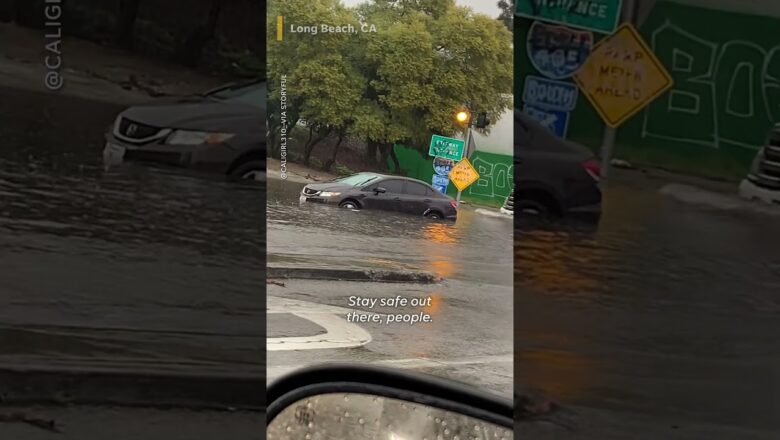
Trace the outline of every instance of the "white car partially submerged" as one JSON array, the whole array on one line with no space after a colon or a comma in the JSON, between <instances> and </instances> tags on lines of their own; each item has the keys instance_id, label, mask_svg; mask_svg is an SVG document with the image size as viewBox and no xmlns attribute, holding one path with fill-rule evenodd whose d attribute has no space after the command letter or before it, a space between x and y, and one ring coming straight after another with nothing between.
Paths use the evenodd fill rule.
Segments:
<instances>
[{"instance_id":1,"label":"white car partially submerged","mask_svg":"<svg viewBox=\"0 0 780 440\"><path fill-rule=\"evenodd\" d=\"M780 204L780 124L775 125L768 138L767 143L757 155L746 178L740 183L740 194L743 198L761 201L772 204Z\"/></svg>"}]
</instances>

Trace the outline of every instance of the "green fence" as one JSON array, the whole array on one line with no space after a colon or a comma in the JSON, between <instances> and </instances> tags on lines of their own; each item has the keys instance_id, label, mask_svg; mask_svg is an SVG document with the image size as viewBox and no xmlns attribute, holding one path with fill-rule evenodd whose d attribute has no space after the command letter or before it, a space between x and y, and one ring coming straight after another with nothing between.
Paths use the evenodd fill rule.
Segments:
<instances>
[{"instance_id":1,"label":"green fence","mask_svg":"<svg viewBox=\"0 0 780 440\"><path fill-rule=\"evenodd\" d=\"M471 161L481 178L465 190L462 196L462 200L476 204L492 206L501 206L510 192L513 184L513 160L512 156L476 151L471 155ZM401 168L400 172L394 169L391 161L389 165L394 172L421 180L430 183L434 172L432 158L415 149L396 144L395 149ZM453 197L457 194L457 190L451 182L447 193Z\"/></svg>"},{"instance_id":2,"label":"green fence","mask_svg":"<svg viewBox=\"0 0 780 440\"><path fill-rule=\"evenodd\" d=\"M773 122L780 120L780 19L705 9L659 1L640 29L640 33L675 80L674 87L621 127L618 132L616 156L641 165L660 167L696 175L733 179L741 178L745 175L758 148L763 144ZM581 94L577 107L571 116L568 138L597 149L601 142L604 125L589 103ZM515 38L517 84L520 88L528 74L538 75L528 60L525 40L531 21L517 18Z\"/></svg>"}]
</instances>

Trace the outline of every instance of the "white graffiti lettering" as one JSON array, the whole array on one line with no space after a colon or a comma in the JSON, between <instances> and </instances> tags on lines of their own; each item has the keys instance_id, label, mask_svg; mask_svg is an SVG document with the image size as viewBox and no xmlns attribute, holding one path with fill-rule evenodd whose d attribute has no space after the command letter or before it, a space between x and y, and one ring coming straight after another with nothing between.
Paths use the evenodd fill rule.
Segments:
<instances>
[{"instance_id":1,"label":"white graffiti lettering","mask_svg":"<svg viewBox=\"0 0 780 440\"><path fill-rule=\"evenodd\" d=\"M642 138L655 138L714 148L734 146L752 149L760 148L764 143L768 127L780 120L780 46L767 50L756 42L739 40L717 43L699 37L668 21L652 33L651 42L654 52L668 66L675 83L674 88L663 98L652 103L645 112L642 133Z\"/></svg>"}]
</instances>

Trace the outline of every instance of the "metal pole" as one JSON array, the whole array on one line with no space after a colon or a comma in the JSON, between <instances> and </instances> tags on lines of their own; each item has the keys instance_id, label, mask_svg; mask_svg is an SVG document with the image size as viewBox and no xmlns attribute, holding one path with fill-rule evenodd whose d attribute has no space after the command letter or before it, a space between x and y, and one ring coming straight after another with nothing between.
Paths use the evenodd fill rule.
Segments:
<instances>
[{"instance_id":1,"label":"metal pole","mask_svg":"<svg viewBox=\"0 0 780 440\"><path fill-rule=\"evenodd\" d=\"M601 152L600 153L602 162L601 165L601 178L605 180L608 179L617 133L617 129L610 127L605 127L602 140ZM624 23L634 23L636 15L636 5L638 0L623 0L622 8L621 21Z\"/></svg>"},{"instance_id":2,"label":"metal pole","mask_svg":"<svg viewBox=\"0 0 780 440\"><path fill-rule=\"evenodd\" d=\"M470 154L470 145L472 133L472 126L471 122L469 122L465 139L465 146L464 157L469 158ZM459 207L461 201L462 191L458 190L456 198L456 202Z\"/></svg>"}]
</instances>

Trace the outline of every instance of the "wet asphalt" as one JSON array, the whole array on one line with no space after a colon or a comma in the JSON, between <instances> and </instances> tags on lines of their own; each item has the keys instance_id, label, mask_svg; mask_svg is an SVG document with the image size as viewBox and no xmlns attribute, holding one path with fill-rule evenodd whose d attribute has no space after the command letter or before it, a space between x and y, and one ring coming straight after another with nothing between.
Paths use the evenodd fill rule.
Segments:
<instances>
[{"instance_id":1,"label":"wet asphalt","mask_svg":"<svg viewBox=\"0 0 780 440\"><path fill-rule=\"evenodd\" d=\"M704 438L685 434L685 426L703 424L741 432L757 430L759 438L780 432L780 344L776 343L780 328L780 211L742 204L735 196L686 187L632 173L617 173L605 192L605 213L599 226L570 222L551 224L519 222L515 253L515 373L518 390L540 389L562 404L604 411L618 411L665 421L684 430L667 433L665 438ZM602 426L617 421L601 417Z\"/></svg>"},{"instance_id":2,"label":"wet asphalt","mask_svg":"<svg viewBox=\"0 0 780 440\"><path fill-rule=\"evenodd\" d=\"M409 369L460 381L509 396L512 382L512 218L491 217L478 213L473 209L462 209L457 221L434 221L403 214L364 210L356 211L299 202L298 197L303 184L269 179L268 186L268 263L318 266L424 270L432 272L445 280L435 284L406 284L289 280L283 286L269 285L269 324L268 380L299 368L325 362L371 363ZM280 344L287 338L327 334L326 330L313 328L297 315L290 315L297 310L303 313L326 313L343 318L351 311L397 314L427 313L433 318L431 323L357 323L370 336L362 343L349 347L307 349L305 345L292 349L283 349ZM430 304L397 308L349 304L349 297L374 299L399 297L431 299ZM284 304L284 300L293 300L297 308Z\"/></svg>"},{"instance_id":3,"label":"wet asphalt","mask_svg":"<svg viewBox=\"0 0 780 440\"><path fill-rule=\"evenodd\" d=\"M302 301L305 308L346 307L345 297L399 294L437 298L433 324L413 326L362 325L372 341L353 348L269 352L269 377L328 360L387 363L469 382L505 393L512 381L511 362L504 360L515 342L514 375L518 391L536 387L569 407L601 412L621 411L680 426L700 424L775 433L780 412L780 319L780 226L772 212L726 209L715 199L698 204L660 191L664 183L616 174L606 193L605 214L597 228L575 222L551 225L521 224L515 239L515 289L512 293L510 224L466 210L456 224L298 204L295 186L268 181L268 262L432 270L446 279L439 285L389 285L370 290L360 283L335 283L328 290L303 280L269 288L269 298ZM239 184L182 171L134 165L105 170L100 161L102 134L121 108L114 105L0 88L0 260L3 274L0 283L0 362L8 364L161 366L191 370L227 369L264 373L261 351L265 339L264 222L263 186ZM269 339L324 334L322 327L285 311L283 302L269 318Z\"/></svg>"},{"instance_id":4,"label":"wet asphalt","mask_svg":"<svg viewBox=\"0 0 780 440\"><path fill-rule=\"evenodd\" d=\"M100 163L104 132L122 107L60 95L0 89L0 133L4 146L0 151L0 259L3 273L0 283L0 364L83 366L185 370L189 372L236 371L260 375L264 373L262 349L265 337L264 222L263 185L228 182L220 176L195 175L183 171L128 164L107 170Z\"/></svg>"}]
</instances>

